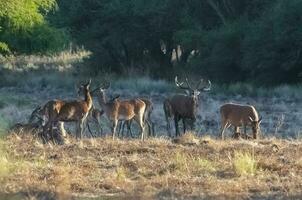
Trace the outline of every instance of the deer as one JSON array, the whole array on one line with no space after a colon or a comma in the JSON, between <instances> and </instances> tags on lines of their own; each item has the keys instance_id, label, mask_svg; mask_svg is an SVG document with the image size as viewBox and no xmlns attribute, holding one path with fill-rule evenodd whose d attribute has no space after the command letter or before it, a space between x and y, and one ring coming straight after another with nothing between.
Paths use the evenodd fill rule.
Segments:
<instances>
[{"instance_id":1,"label":"deer","mask_svg":"<svg viewBox=\"0 0 302 200\"><path fill-rule=\"evenodd\" d=\"M134 119L138 124L140 128L141 136L141 140L144 140L145 136L144 135L144 116L146 105L143 101L139 99L123 100L124 101L119 100L119 95L108 101L105 93L108 88L110 87L110 83L106 83L99 87L99 92L97 93L98 97L97 97L99 105L100 105L104 112L107 117L111 123L112 138L115 139L115 135L118 122L118 121L125 120L129 120Z\"/></svg>"},{"instance_id":2,"label":"deer","mask_svg":"<svg viewBox=\"0 0 302 200\"><path fill-rule=\"evenodd\" d=\"M86 124L86 126L92 137L94 137L97 135L93 133L90 127L89 122L93 122L93 123L97 124L98 128L98 132L99 130L101 135L103 134L103 130L101 126L100 127L101 122L101 118L104 113L104 111L97 108L93 105L92 104L92 108L91 108L87 117ZM83 89L85 89L80 85L76 84L75 86L76 92L79 98L83 95L81 94L85 94L85 93ZM90 93L92 97L93 93L99 88L95 89L90 92Z\"/></svg>"},{"instance_id":3,"label":"deer","mask_svg":"<svg viewBox=\"0 0 302 200\"><path fill-rule=\"evenodd\" d=\"M34 134L38 132L40 131L38 130L42 128L42 124L43 120L41 116L37 114L40 112L41 108L41 106L37 106L32 112L27 123L17 123L13 125L10 129L10 131L18 134L21 133L25 132L26 133L30 133Z\"/></svg>"},{"instance_id":4,"label":"deer","mask_svg":"<svg viewBox=\"0 0 302 200\"><path fill-rule=\"evenodd\" d=\"M53 140L53 126L60 122L76 122L77 126L76 137L77 140L82 138L83 129L83 125L88 115L91 108L92 108L93 104L92 98L89 89L90 89L91 79L89 82L80 86L83 88L85 99L83 100L72 100L68 101L58 100L52 100L46 103L41 112L45 113L44 118L48 116L47 123L43 127L43 136L46 132L50 128L51 137ZM64 123L60 123L62 127Z\"/></svg>"},{"instance_id":5,"label":"deer","mask_svg":"<svg viewBox=\"0 0 302 200\"><path fill-rule=\"evenodd\" d=\"M254 106L237 104L232 103L228 103L226 104L225 104L220 107L221 123L221 138L224 139L224 131L232 125L234 126L235 131L234 135L236 136L234 137L239 137L240 133L238 128L241 126L245 127L244 128L244 133L247 138L246 131L247 126L251 126L252 128L253 135L253 139L257 139L260 131L260 124L262 120L262 117L259 118L258 113Z\"/></svg>"},{"instance_id":6,"label":"deer","mask_svg":"<svg viewBox=\"0 0 302 200\"><path fill-rule=\"evenodd\" d=\"M153 111L153 103L150 99L146 98L138 98L143 101L146 105L144 116L144 123L147 124L148 128L148 136L153 136L154 138L155 134L154 127L154 123L151 118L151 115ZM125 124L127 127L127 134L129 131L132 138L132 136L131 125L133 120L132 119L128 121L123 121L120 125L121 127L119 129L119 134L121 131L122 135L123 135Z\"/></svg>"},{"instance_id":7,"label":"deer","mask_svg":"<svg viewBox=\"0 0 302 200\"><path fill-rule=\"evenodd\" d=\"M198 82L195 88L192 88L187 78L185 79L186 83L185 87L184 82L180 82L178 81L178 77L176 75L175 80L175 85L180 89L184 90L188 93L186 94L177 94L171 97L167 98L164 102L164 109L167 122L167 127L169 130L170 126L168 120L172 116L174 117L175 129L176 133L175 135L176 137L180 135L179 132L178 123L181 118L183 122L184 134L186 131L186 125L185 121L187 120L191 120L191 128L194 129L194 124L196 120L197 111L198 103L198 97L200 93L206 91L210 91L211 87L211 82L209 79L206 84L205 81L202 79ZM170 133L169 136L171 136Z\"/></svg>"}]
</instances>

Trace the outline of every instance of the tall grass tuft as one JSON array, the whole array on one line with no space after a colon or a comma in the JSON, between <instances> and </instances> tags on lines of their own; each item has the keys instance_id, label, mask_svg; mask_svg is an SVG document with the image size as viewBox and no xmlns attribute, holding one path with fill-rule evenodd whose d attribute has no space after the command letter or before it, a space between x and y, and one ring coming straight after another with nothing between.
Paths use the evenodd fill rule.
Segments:
<instances>
[{"instance_id":1,"label":"tall grass tuft","mask_svg":"<svg viewBox=\"0 0 302 200\"><path fill-rule=\"evenodd\" d=\"M257 161L256 161L254 153L246 152L235 152L234 155L233 161L233 165L235 173L239 176L244 176L255 175L257 170Z\"/></svg>"}]
</instances>

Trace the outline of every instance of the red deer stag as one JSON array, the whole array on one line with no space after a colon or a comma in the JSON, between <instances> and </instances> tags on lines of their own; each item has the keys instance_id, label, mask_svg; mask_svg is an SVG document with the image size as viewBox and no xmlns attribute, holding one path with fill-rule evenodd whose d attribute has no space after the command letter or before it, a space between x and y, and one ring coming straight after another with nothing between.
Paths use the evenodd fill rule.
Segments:
<instances>
[{"instance_id":1,"label":"red deer stag","mask_svg":"<svg viewBox=\"0 0 302 200\"><path fill-rule=\"evenodd\" d=\"M254 107L253 106L236 104L230 103L226 103L228 104L225 104L220 107L221 121L221 138L224 139L224 133L225 129L231 127L229 126L233 125L235 129L235 134L234 132L235 137L239 137L239 132L238 128L241 126L245 127L244 128L244 133L246 137L246 130L247 126L251 126L252 128L253 134L253 138L256 140L260 131L260 124L262 120L262 118L259 119L258 113Z\"/></svg>"},{"instance_id":2,"label":"red deer stag","mask_svg":"<svg viewBox=\"0 0 302 200\"><path fill-rule=\"evenodd\" d=\"M179 82L177 76L175 78L175 83L177 87L186 91L188 95L181 94L177 94L169 98L164 101L164 109L167 122L167 126L168 130L170 128L168 120L172 116L174 116L175 129L176 133L176 137L179 136L179 132L178 123L181 118L183 122L184 133L186 130L186 125L185 121L187 120L191 120L191 127L193 130L196 119L196 118L198 103L198 97L202 91L209 91L211 88L211 83L208 79L207 83L202 79L198 82L195 89L191 87L191 86L187 78L185 79L186 83L185 87L183 82Z\"/></svg>"},{"instance_id":3,"label":"red deer stag","mask_svg":"<svg viewBox=\"0 0 302 200\"><path fill-rule=\"evenodd\" d=\"M119 96L116 97L109 101L107 101L105 91L110 87L110 83L106 83L108 84L103 85L99 88L98 99L98 101L104 112L111 123L111 128L113 140L115 137L116 130L118 122L118 121L122 120L126 120L127 121L133 119L138 123L140 128L141 134L141 139L144 140L144 116L146 105L143 101L139 99L125 100L123 101L119 100Z\"/></svg>"},{"instance_id":4,"label":"red deer stag","mask_svg":"<svg viewBox=\"0 0 302 200\"><path fill-rule=\"evenodd\" d=\"M45 137L46 130L47 132L50 128L51 137L53 140L53 126L60 122L75 122L77 123L77 127L76 136L77 139L82 138L83 126L84 123L93 104L89 89L90 88L91 80L87 83L80 86L83 88L84 92L85 99L84 100L76 101L72 101L52 100L48 102L47 102L43 108L42 112L47 119L47 123L46 124L43 128L43 133ZM63 123L59 123L62 125L63 127Z\"/></svg>"}]
</instances>

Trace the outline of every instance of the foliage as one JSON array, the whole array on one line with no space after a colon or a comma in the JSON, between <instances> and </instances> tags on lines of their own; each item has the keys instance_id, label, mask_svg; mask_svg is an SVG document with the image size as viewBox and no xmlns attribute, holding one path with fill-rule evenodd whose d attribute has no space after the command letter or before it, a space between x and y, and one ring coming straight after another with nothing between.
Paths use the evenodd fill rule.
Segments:
<instances>
[{"instance_id":1,"label":"foliage","mask_svg":"<svg viewBox=\"0 0 302 200\"><path fill-rule=\"evenodd\" d=\"M301 28L294 28L301 22L299 14L302 8L300 1L271 0L265 1L258 0L252 1L245 0L241 1L229 0L222 1L216 0L199 1L195 0L188 1L170 0L159 1L133 0L126 1L118 0L113 1L79 0L68 1L64 0L58 2L59 12L49 17L52 23L61 28L68 28L76 42L84 45L95 54L90 61L91 66L89 70L94 74L106 71L111 72L126 73L137 71L150 74L156 77L170 77L175 73L194 74L210 78L219 83L232 83L247 81L269 85L283 83L296 83L301 81L302 73L300 67ZM276 78L267 78L271 73Z\"/></svg>"},{"instance_id":2,"label":"foliage","mask_svg":"<svg viewBox=\"0 0 302 200\"><path fill-rule=\"evenodd\" d=\"M57 2L53 0L14 0L8 1L0 0L0 10L0 53L6 54L10 52L25 53L51 53L59 51L66 46L66 41L71 41L76 45L82 45L94 54L87 63L87 72L94 75L111 72L128 75L133 73L169 78L177 74L181 74L209 78L215 82L226 84L241 82L249 82L259 85L274 85L286 83L293 84L301 82L302 78L301 57L302 36L301 19L302 4L301 0L256 0L252 1L244 0L207 0L203 1L195 0L186 1L176 0L124 0L61 0Z\"/></svg>"},{"instance_id":3,"label":"foliage","mask_svg":"<svg viewBox=\"0 0 302 200\"><path fill-rule=\"evenodd\" d=\"M63 47L67 39L63 31L54 28L49 25L45 19L46 14L54 10L57 6L56 1L54 0L11 0L9 1L5 0L0 0L0 38L1 44L0 49L0 53L9 53L10 50L14 52L23 53L42 52L57 51Z\"/></svg>"}]
</instances>

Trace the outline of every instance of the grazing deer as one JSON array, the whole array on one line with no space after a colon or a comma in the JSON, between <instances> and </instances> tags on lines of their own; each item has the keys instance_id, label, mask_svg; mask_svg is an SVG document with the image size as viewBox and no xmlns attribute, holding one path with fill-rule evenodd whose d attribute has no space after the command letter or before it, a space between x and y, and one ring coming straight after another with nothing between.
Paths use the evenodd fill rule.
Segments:
<instances>
[{"instance_id":1,"label":"grazing deer","mask_svg":"<svg viewBox=\"0 0 302 200\"><path fill-rule=\"evenodd\" d=\"M76 122L77 124L77 128L76 137L77 139L82 138L83 126L85 119L86 119L93 104L89 89L90 88L91 80L87 83L80 86L84 89L85 100L75 101L68 101L56 100L52 100L46 103L43 109L44 116L48 118L47 122L43 129L44 136L46 131L46 130L50 129L51 136L53 139L53 126L59 122ZM63 126L63 123L60 124Z\"/></svg>"},{"instance_id":2,"label":"grazing deer","mask_svg":"<svg viewBox=\"0 0 302 200\"><path fill-rule=\"evenodd\" d=\"M140 98L146 105L144 116L144 123L147 124L148 128L148 136L155 136L154 125L153 121L151 119L151 115L153 111L153 102L150 100L146 98ZM123 135L125 124L127 127L127 134L129 131L132 138L132 136L131 125L133 120L132 119L128 121L123 121L119 130L119 134L121 131L122 135Z\"/></svg>"},{"instance_id":3,"label":"grazing deer","mask_svg":"<svg viewBox=\"0 0 302 200\"><path fill-rule=\"evenodd\" d=\"M171 97L164 101L164 109L167 120L172 114L174 117L176 136L179 136L179 132L178 125L179 120L182 119L183 122L184 132L186 131L186 125L185 120L190 118L191 122L191 127L193 130L196 119L196 118L198 103L198 97L202 91L209 91L211 88L211 82L208 80L206 84L202 78L197 84L194 90L193 88L192 88L187 78L185 79L186 83L185 87L183 82L179 83L177 76L175 78L175 83L177 87L181 89L186 90L187 94L187 95L182 94L178 94ZM169 125L167 125L167 128L169 128Z\"/></svg>"},{"instance_id":4,"label":"grazing deer","mask_svg":"<svg viewBox=\"0 0 302 200\"><path fill-rule=\"evenodd\" d=\"M260 124L262 120L262 118L259 119L258 113L254 107L253 106L236 104L232 103L228 103L226 104L225 104L220 107L221 121L221 138L224 139L224 133L225 129L231 127L229 126L233 125L235 129L235 136L239 137L238 132L239 132L238 128L241 126L245 127L244 128L244 133L246 136L246 130L247 126L251 126L252 127L253 137L256 140L260 131Z\"/></svg>"},{"instance_id":5,"label":"grazing deer","mask_svg":"<svg viewBox=\"0 0 302 200\"><path fill-rule=\"evenodd\" d=\"M118 96L109 101L108 102L106 96L105 92L110 86L109 82L108 84L104 85L102 85L99 89L98 97L98 101L103 110L107 117L111 122L111 128L113 140L115 137L116 128L119 120L129 120L134 119L139 125L141 133L141 139L144 140L144 116L146 105L142 100L138 99L136 99L120 101Z\"/></svg>"}]
</instances>

